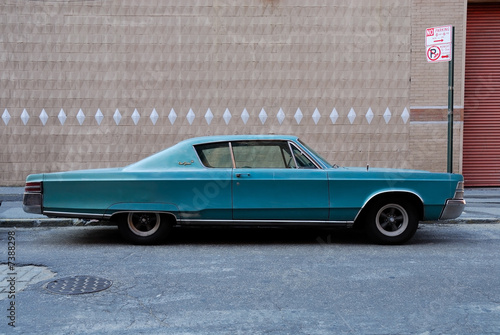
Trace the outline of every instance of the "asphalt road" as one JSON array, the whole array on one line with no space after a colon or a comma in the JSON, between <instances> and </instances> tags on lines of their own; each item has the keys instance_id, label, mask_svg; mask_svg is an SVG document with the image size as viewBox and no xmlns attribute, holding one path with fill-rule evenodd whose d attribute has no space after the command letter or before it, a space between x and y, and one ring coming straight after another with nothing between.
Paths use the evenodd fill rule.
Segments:
<instances>
[{"instance_id":1,"label":"asphalt road","mask_svg":"<svg viewBox=\"0 0 500 335\"><path fill-rule=\"evenodd\" d=\"M10 270L4 263L4 290L14 290L15 298L9 297L8 292L0 297L0 333L39 334L305 334L500 334L500 224L423 224L409 244L401 246L379 246L368 243L364 235L346 231L245 229L223 230L181 230L166 244L154 246L136 246L125 244L114 227L70 227L0 228L0 254L3 262L14 252L15 259ZM77 295L52 293L45 288L48 283L79 275L102 278L112 282L112 286L100 292ZM9 248L9 237L15 241L15 248ZM14 312L8 310L13 302L15 307ZM15 328L10 324L13 316Z\"/></svg>"}]
</instances>

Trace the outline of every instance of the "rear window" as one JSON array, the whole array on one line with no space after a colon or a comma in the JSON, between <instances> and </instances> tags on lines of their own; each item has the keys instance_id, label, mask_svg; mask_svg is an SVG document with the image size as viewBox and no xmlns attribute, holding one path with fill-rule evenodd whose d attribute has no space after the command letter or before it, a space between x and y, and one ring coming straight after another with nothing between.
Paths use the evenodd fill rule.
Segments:
<instances>
[{"instance_id":1,"label":"rear window","mask_svg":"<svg viewBox=\"0 0 500 335\"><path fill-rule=\"evenodd\" d=\"M195 146L196 151L203 165L208 168L232 168L232 162L230 150L228 142L223 142L221 143L214 143L199 145Z\"/></svg>"}]
</instances>

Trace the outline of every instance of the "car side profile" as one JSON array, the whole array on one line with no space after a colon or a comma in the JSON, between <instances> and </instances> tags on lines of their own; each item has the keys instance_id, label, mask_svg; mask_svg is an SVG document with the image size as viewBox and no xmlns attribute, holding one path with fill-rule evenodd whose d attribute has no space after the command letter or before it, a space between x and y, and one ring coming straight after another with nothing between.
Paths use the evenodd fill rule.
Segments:
<instances>
[{"instance_id":1,"label":"car side profile","mask_svg":"<svg viewBox=\"0 0 500 335\"><path fill-rule=\"evenodd\" d=\"M126 167L37 174L27 176L23 205L25 212L43 214L49 217L62 217L105 220L117 225L124 238L133 243L148 244L160 242L175 226L251 226L362 227L377 244L400 244L409 240L416 232L420 220L456 219L465 208L463 178L460 174L436 173L416 170L342 167L330 164L296 136L260 135L235 135L202 137L185 140L167 149Z\"/></svg>"}]
</instances>

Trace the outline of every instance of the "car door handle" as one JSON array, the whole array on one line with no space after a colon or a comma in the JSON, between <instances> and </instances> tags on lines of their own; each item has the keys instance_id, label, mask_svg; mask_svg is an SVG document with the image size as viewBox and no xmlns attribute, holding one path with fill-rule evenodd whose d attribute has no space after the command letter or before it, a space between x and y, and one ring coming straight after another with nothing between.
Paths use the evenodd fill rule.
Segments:
<instances>
[{"instance_id":1,"label":"car door handle","mask_svg":"<svg viewBox=\"0 0 500 335\"><path fill-rule=\"evenodd\" d=\"M241 178L243 176L250 176L250 173L246 173L242 174L241 173L237 173L236 176L237 178Z\"/></svg>"}]
</instances>

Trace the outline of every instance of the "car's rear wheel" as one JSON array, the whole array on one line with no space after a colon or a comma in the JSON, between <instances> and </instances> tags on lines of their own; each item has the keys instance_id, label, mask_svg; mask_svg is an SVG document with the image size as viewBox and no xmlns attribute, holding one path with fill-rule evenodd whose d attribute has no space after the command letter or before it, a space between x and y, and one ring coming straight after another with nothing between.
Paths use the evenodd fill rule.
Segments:
<instances>
[{"instance_id":1,"label":"car's rear wheel","mask_svg":"<svg viewBox=\"0 0 500 335\"><path fill-rule=\"evenodd\" d=\"M167 234L170 228L170 225L166 216L159 213L151 212L131 212L120 217L119 224L118 226L121 234L125 239L135 244L154 244L160 242Z\"/></svg>"},{"instance_id":2,"label":"car's rear wheel","mask_svg":"<svg viewBox=\"0 0 500 335\"><path fill-rule=\"evenodd\" d=\"M385 244L400 244L409 240L415 233L418 227L419 220L415 207L409 202L405 200L391 199L384 199L372 204L368 212L367 219L367 229L371 237L376 243Z\"/></svg>"}]
</instances>

